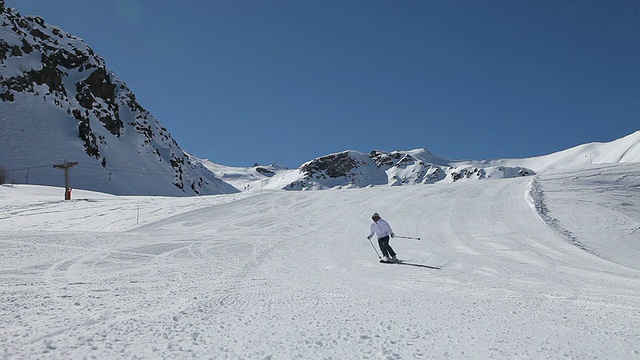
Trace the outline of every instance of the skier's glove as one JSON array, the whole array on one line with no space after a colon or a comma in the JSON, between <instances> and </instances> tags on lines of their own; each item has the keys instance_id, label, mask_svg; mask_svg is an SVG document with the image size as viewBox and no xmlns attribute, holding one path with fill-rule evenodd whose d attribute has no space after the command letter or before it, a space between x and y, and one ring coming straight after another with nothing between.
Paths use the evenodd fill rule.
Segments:
<instances>
[{"instance_id":1,"label":"skier's glove","mask_svg":"<svg viewBox=\"0 0 640 360\"><path fill-rule=\"evenodd\" d=\"M371 236L367 236L367 239L370 240L371 238Z\"/></svg>"},{"instance_id":2,"label":"skier's glove","mask_svg":"<svg viewBox=\"0 0 640 360\"><path fill-rule=\"evenodd\" d=\"M391 238L394 238L396 236L394 235L396 234L392 233L390 234Z\"/></svg>"}]
</instances>

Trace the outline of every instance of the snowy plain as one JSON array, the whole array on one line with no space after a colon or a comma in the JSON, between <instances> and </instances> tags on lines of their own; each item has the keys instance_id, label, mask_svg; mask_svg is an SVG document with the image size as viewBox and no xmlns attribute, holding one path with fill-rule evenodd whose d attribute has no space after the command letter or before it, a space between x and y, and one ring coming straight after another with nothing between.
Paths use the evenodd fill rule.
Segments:
<instances>
[{"instance_id":1,"label":"snowy plain","mask_svg":"<svg viewBox=\"0 0 640 360\"><path fill-rule=\"evenodd\" d=\"M0 186L0 358L103 359L296 359L490 359L640 359L640 163L554 169L531 177L448 184L298 192L268 191L184 198L118 196L74 190L74 200L64 202L61 188L22 185ZM391 244L405 264L380 264L374 249L366 237L374 210L388 220L398 235L421 237L417 240L394 238Z\"/></svg>"}]
</instances>

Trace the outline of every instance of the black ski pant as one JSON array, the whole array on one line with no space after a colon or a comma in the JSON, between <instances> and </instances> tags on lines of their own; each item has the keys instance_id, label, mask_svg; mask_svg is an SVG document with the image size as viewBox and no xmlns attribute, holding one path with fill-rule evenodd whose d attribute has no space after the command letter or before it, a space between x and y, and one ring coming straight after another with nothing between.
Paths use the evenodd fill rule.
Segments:
<instances>
[{"instance_id":1,"label":"black ski pant","mask_svg":"<svg viewBox=\"0 0 640 360\"><path fill-rule=\"evenodd\" d=\"M378 238L379 246L383 256L388 257L392 257L396 256L396 254L389 244L389 240L390 240L389 236L385 236L385 237Z\"/></svg>"}]
</instances>

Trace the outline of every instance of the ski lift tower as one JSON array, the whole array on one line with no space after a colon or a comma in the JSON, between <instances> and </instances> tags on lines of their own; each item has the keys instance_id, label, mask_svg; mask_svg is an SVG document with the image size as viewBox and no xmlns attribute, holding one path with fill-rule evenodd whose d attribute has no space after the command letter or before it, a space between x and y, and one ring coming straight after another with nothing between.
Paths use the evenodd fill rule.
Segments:
<instances>
[{"instance_id":1,"label":"ski lift tower","mask_svg":"<svg viewBox=\"0 0 640 360\"><path fill-rule=\"evenodd\" d=\"M65 176L65 200L70 200L71 198L71 189L69 185L69 169L76 165L78 165L78 162L68 162L65 160L63 164L57 164L52 166L55 168L59 168L64 170Z\"/></svg>"}]
</instances>

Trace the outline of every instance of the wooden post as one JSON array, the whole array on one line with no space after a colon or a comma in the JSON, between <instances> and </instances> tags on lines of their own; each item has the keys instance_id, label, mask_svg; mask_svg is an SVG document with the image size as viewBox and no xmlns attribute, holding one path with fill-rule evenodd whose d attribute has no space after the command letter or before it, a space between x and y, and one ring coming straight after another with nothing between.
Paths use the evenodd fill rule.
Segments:
<instances>
[{"instance_id":1,"label":"wooden post","mask_svg":"<svg viewBox=\"0 0 640 360\"><path fill-rule=\"evenodd\" d=\"M69 185L69 169L74 166L79 164L77 163L79 162L68 162L65 160L66 161L62 164L53 165L54 168L59 168L64 170L65 176L65 200L70 200L71 198L71 189Z\"/></svg>"}]
</instances>

